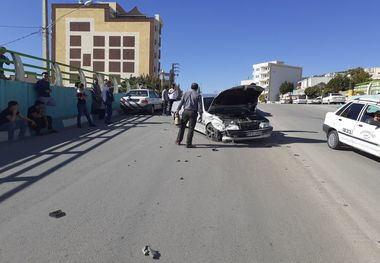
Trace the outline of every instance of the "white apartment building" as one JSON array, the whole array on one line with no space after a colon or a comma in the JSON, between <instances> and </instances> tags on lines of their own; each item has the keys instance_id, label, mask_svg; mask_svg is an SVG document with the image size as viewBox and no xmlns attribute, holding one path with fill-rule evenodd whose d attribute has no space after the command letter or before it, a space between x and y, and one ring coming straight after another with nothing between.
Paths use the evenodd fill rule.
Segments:
<instances>
[{"instance_id":1,"label":"white apartment building","mask_svg":"<svg viewBox=\"0 0 380 263\"><path fill-rule=\"evenodd\" d=\"M255 84L260 86L266 89L265 92L269 101L275 101L279 100L279 96L280 94L279 90L282 83L286 81L289 82L294 83L295 88L298 81L300 81L302 77L302 67L290 66L281 61L272 61L253 65L253 80L245 80L241 82L243 83L254 82Z\"/></svg>"},{"instance_id":2,"label":"white apartment building","mask_svg":"<svg viewBox=\"0 0 380 263\"><path fill-rule=\"evenodd\" d=\"M375 80L380 79L380 67L375 67L373 68L364 68L364 72L365 71L370 74L372 79Z\"/></svg>"},{"instance_id":3,"label":"white apartment building","mask_svg":"<svg viewBox=\"0 0 380 263\"><path fill-rule=\"evenodd\" d=\"M316 85L321 83L325 83L326 84L332 79L336 76L336 73L330 73L328 74L316 76L307 77L303 79L297 83L297 89L305 90L305 89Z\"/></svg>"}]
</instances>

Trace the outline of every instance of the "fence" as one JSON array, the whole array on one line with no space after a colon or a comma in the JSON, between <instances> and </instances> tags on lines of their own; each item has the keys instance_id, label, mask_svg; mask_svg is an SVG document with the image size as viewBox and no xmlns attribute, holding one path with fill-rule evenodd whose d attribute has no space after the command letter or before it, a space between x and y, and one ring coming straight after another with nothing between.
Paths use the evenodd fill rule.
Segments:
<instances>
[{"instance_id":1,"label":"fence","mask_svg":"<svg viewBox=\"0 0 380 263\"><path fill-rule=\"evenodd\" d=\"M54 86L65 86L64 83L74 83L79 80L79 82L84 84L86 88L88 83L92 83L96 79L101 87L102 85L103 87L105 78L112 81L115 92L117 94L122 81L128 81L125 79L118 80L115 76L77 67L54 61L45 59L11 50L4 49L5 53L9 53L13 59L11 60L0 59L2 63L10 62L14 67L13 69L9 68L0 68L0 71L15 73L15 80L28 82L31 75L32 76L37 77L43 71L48 72ZM34 61L42 62L46 64L46 67L35 65ZM23 57L33 61L32 63L23 63ZM36 72L37 69L40 72ZM88 76L90 74L93 76Z\"/></svg>"}]
</instances>

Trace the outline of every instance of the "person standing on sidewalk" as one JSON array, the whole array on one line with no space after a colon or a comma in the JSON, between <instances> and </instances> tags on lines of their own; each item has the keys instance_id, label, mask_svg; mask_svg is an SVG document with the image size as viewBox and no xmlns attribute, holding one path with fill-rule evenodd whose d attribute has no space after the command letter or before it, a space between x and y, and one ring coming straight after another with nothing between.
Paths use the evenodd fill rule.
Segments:
<instances>
[{"instance_id":1,"label":"person standing on sidewalk","mask_svg":"<svg viewBox=\"0 0 380 263\"><path fill-rule=\"evenodd\" d=\"M178 114L183 105L184 109L182 116L181 123L176 142L177 145L180 145L182 141L184 136L184 132L188 122L189 124L189 128L187 136L186 147L189 148L193 148L195 147L192 143L195 125L196 125L198 114L199 113L201 119L203 114L201 96L198 92L199 87L197 83L193 83L191 86L191 91L186 92L182 97L180 104L178 106L176 114Z\"/></svg>"},{"instance_id":2,"label":"person standing on sidewalk","mask_svg":"<svg viewBox=\"0 0 380 263\"><path fill-rule=\"evenodd\" d=\"M84 89L84 85L85 84L81 83L77 91L77 107L78 111L77 118L77 127L82 129L81 120L82 115L85 115L91 127L95 127L95 125L92 120L90 115L87 109L86 100L87 95L86 94Z\"/></svg>"},{"instance_id":3,"label":"person standing on sidewalk","mask_svg":"<svg viewBox=\"0 0 380 263\"><path fill-rule=\"evenodd\" d=\"M50 87L50 85L49 76L47 72L43 72L42 74L43 78L37 81L35 88L38 94L38 100L44 103L43 108L43 114L46 114L46 106L56 106L56 103L53 97L51 97L51 93L52 91Z\"/></svg>"},{"instance_id":4,"label":"person standing on sidewalk","mask_svg":"<svg viewBox=\"0 0 380 263\"><path fill-rule=\"evenodd\" d=\"M106 111L105 124L111 124L112 112L112 104L114 100L113 90L114 92L114 90L112 86L112 82L108 80L102 90L102 94L103 102L105 106Z\"/></svg>"},{"instance_id":5,"label":"person standing on sidewalk","mask_svg":"<svg viewBox=\"0 0 380 263\"><path fill-rule=\"evenodd\" d=\"M168 93L169 99L169 108L168 113L171 114L173 103L177 100L178 94L177 89L175 84L172 84L172 86Z\"/></svg>"},{"instance_id":6,"label":"person standing on sidewalk","mask_svg":"<svg viewBox=\"0 0 380 263\"><path fill-rule=\"evenodd\" d=\"M169 101L168 88L166 87L165 86L162 92L161 96L163 103L163 111L162 115L167 115L168 113L167 114L167 109Z\"/></svg>"},{"instance_id":7,"label":"person standing on sidewalk","mask_svg":"<svg viewBox=\"0 0 380 263\"><path fill-rule=\"evenodd\" d=\"M6 76L5 78L3 67L4 63L7 65L10 65L10 60L3 54L6 52L6 48L4 47L0 47L0 79L5 79L7 80Z\"/></svg>"}]
</instances>

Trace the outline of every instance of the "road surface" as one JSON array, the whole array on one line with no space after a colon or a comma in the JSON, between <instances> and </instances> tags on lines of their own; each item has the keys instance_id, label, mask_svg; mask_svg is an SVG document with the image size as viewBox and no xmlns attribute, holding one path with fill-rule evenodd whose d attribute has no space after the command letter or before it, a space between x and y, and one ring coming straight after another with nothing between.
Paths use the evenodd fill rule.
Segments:
<instances>
[{"instance_id":1,"label":"road surface","mask_svg":"<svg viewBox=\"0 0 380 263\"><path fill-rule=\"evenodd\" d=\"M141 250L147 244L161 253L161 262L250 262L332 262L337 263L380 262L380 161L352 150L333 151L326 146L325 137L321 130L324 114L335 106L309 105L259 105L266 112L275 129L272 139L250 144L223 144L210 142L200 134L195 135L194 141L198 148L188 149L174 145L177 128L172 125L170 117L154 116L132 116L108 127L76 129L69 129L58 134L29 139L22 142L1 145L0 176L0 263L45 262L151 262L152 258L144 256ZM57 219L48 216L50 212L59 209L67 215Z\"/></svg>"}]
</instances>

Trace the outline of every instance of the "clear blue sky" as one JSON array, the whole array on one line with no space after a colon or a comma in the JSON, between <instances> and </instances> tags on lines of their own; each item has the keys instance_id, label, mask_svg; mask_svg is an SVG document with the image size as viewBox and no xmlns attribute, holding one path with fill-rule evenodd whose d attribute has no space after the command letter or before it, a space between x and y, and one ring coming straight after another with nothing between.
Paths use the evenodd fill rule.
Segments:
<instances>
[{"instance_id":1,"label":"clear blue sky","mask_svg":"<svg viewBox=\"0 0 380 263\"><path fill-rule=\"evenodd\" d=\"M136 6L147 15L161 14L164 20L162 60L163 69L167 70L172 62L181 63L181 72L178 80L185 89L194 81L199 82L205 90L211 92L228 88L251 75L252 64L278 59L292 65L303 66L304 76L342 70L352 67L360 66L365 67L380 66L380 0L353 1L349 0L268 0L264 1L248 0L222 1L213 0L205 1L194 0L190 1L158 0L119 0L118 3L128 10ZM2 18L0 25L41 26L41 0L1 0ZM37 35L8 46L8 48L36 55L41 55L41 36ZM0 28L0 44L33 31L35 29L8 29ZM77 2L73 0L51 0L50 3ZM15 13L15 2L19 4Z\"/></svg>"}]
</instances>

